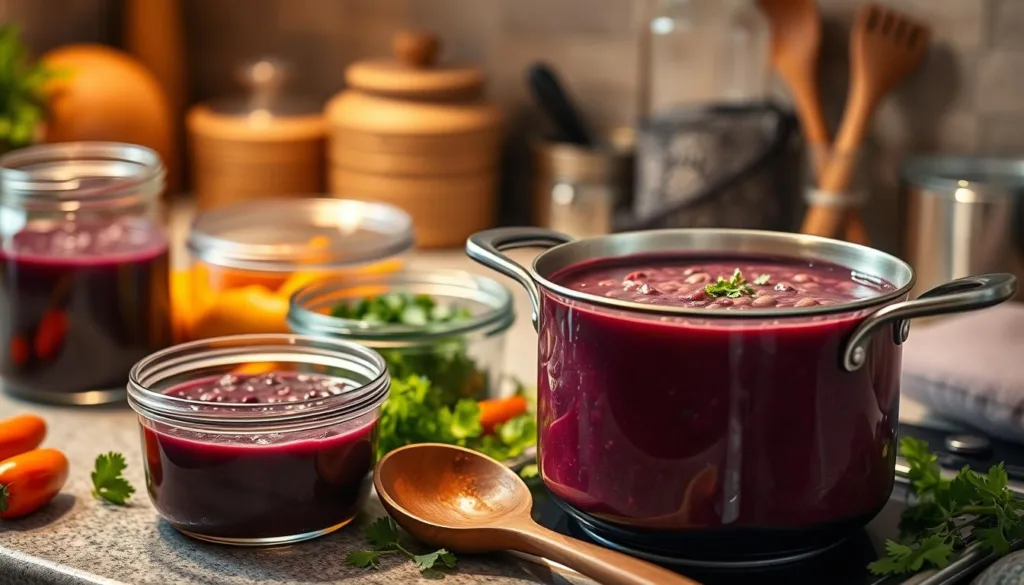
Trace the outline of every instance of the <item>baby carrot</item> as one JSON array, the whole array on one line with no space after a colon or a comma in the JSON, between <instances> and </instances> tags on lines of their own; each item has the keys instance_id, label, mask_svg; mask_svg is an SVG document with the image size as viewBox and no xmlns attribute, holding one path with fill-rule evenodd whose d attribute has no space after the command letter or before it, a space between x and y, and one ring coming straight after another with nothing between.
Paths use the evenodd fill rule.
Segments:
<instances>
[{"instance_id":1,"label":"baby carrot","mask_svg":"<svg viewBox=\"0 0 1024 585\"><path fill-rule=\"evenodd\" d=\"M527 401L525 397L519 396L507 397L509 398L485 400L478 403L480 410L480 421L485 433L493 432L494 427L507 421L527 411Z\"/></svg>"}]
</instances>

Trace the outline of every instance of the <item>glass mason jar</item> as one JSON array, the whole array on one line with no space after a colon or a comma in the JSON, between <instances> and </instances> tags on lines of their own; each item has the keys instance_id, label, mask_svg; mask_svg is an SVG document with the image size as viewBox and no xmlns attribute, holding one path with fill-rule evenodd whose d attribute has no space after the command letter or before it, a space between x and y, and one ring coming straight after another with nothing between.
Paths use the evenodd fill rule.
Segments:
<instances>
[{"instance_id":1,"label":"glass mason jar","mask_svg":"<svg viewBox=\"0 0 1024 585\"><path fill-rule=\"evenodd\" d=\"M231 336L185 343L147 356L131 369L127 400L139 417L148 493L157 512L174 528L194 538L225 544L253 546L286 544L314 538L341 528L354 518L370 493L369 473L376 461L377 422L391 387L384 360L375 352L350 342L285 334Z\"/></svg>"},{"instance_id":2,"label":"glass mason jar","mask_svg":"<svg viewBox=\"0 0 1024 585\"><path fill-rule=\"evenodd\" d=\"M434 390L441 393L444 404L452 405L462 398L480 399L495 398L512 391L511 385L502 385L505 335L515 318L511 293L505 286L489 278L457 270L416 271L406 270L395 274L321 280L301 289L291 298L288 316L288 325L295 333L331 337L361 344L379 352L387 362L392 378L399 379L414 375L429 379ZM362 301L373 298L402 303L401 297L414 300L407 309L419 311L426 296L431 309L420 314L445 314L444 321L407 319L402 323L381 323L337 316L339 306L356 307Z\"/></svg>"},{"instance_id":3,"label":"glass mason jar","mask_svg":"<svg viewBox=\"0 0 1024 585\"><path fill-rule=\"evenodd\" d=\"M145 147L120 143L82 142L36 146L14 151L0 158L0 307L7 313L0 320L0 372L7 392L26 399L65 404L95 404L123 400L128 371L140 358L171 343L171 330L168 273L168 241L161 222L160 196L164 188L164 167L157 153Z\"/></svg>"},{"instance_id":4,"label":"glass mason jar","mask_svg":"<svg viewBox=\"0 0 1024 585\"><path fill-rule=\"evenodd\" d=\"M333 276L352 278L365 274L389 273L402 268L402 256L413 247L412 219L398 207L378 203L326 198L273 199L222 206L199 214L192 225L187 244L193 262L190 271L175 274L173 299L177 340L255 333L287 333L288 298L303 285L317 279Z\"/></svg>"},{"instance_id":5,"label":"glass mason jar","mask_svg":"<svg viewBox=\"0 0 1024 585\"><path fill-rule=\"evenodd\" d=\"M758 102L767 98L770 81L770 30L768 22L753 0L657 0L650 18L646 79L647 104L643 104L649 114L656 114L678 107L693 107L725 102Z\"/></svg>"}]
</instances>

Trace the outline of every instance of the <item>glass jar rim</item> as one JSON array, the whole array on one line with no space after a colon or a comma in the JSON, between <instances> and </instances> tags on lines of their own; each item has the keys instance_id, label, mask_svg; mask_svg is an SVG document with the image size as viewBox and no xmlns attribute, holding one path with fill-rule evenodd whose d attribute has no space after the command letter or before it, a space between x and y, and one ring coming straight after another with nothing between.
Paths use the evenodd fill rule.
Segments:
<instances>
[{"instance_id":1,"label":"glass jar rim","mask_svg":"<svg viewBox=\"0 0 1024 585\"><path fill-rule=\"evenodd\" d=\"M136 363L130 370L127 388L129 405L140 415L154 421L201 433L222 434L288 432L315 429L357 418L379 407L390 393L390 379L384 359L375 351L350 341L291 334L247 334L210 338L179 344L153 353ZM204 368L254 362L291 363L336 367L347 372L360 371L368 380L338 395L288 403L231 403L222 410L210 408L211 403L173 396L151 389L165 380ZM293 408L301 404L307 408ZM195 408L198 404L208 408Z\"/></svg>"},{"instance_id":2,"label":"glass jar rim","mask_svg":"<svg viewBox=\"0 0 1024 585\"><path fill-rule=\"evenodd\" d=\"M14 150L0 157L0 197L6 203L15 203L24 207L57 208L66 211L142 202L158 195L162 190L166 172L159 154L151 148L133 144L97 141L44 144Z\"/></svg>"},{"instance_id":3,"label":"glass jar rim","mask_svg":"<svg viewBox=\"0 0 1024 585\"><path fill-rule=\"evenodd\" d=\"M318 280L301 288L290 297L287 321L293 331L317 335L341 336L351 340L367 342L428 343L440 339L483 331L490 335L505 331L511 326L515 318L512 295L508 288L493 279L466 271L447 269L433 270L405 270L387 275L364 275L353 277L337 277ZM395 324L371 325L363 321L332 316L318 311L331 300L337 301L346 298L366 298L365 294L345 295L369 287L383 287L387 292L438 291L432 296L458 300L468 300L487 306L487 310L468 319L424 326L415 326Z\"/></svg>"},{"instance_id":4,"label":"glass jar rim","mask_svg":"<svg viewBox=\"0 0 1024 585\"><path fill-rule=\"evenodd\" d=\"M186 245L192 257L214 266L268 272L292 272L300 270L318 270L368 264L405 253L414 246L412 217L400 208L382 203L323 197L291 198L282 197L257 201L235 203L199 213L191 225ZM241 230L253 229L256 225L261 231L258 237L268 239L269 243L244 241ZM329 242L326 247L315 242L318 228ZM270 229L281 230L276 238L265 232ZM298 237L301 241L286 242L289 236Z\"/></svg>"}]
</instances>

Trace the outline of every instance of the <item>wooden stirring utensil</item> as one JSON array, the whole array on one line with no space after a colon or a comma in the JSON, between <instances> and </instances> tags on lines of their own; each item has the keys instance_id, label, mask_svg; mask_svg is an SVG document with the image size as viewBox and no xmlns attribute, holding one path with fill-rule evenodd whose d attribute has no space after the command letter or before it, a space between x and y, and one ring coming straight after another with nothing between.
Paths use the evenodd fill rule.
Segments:
<instances>
[{"instance_id":1,"label":"wooden stirring utensil","mask_svg":"<svg viewBox=\"0 0 1024 585\"><path fill-rule=\"evenodd\" d=\"M771 31L771 61L774 68L787 86L792 95L799 119L807 141L811 147L815 177L819 177L831 146L829 132L822 110L818 86L818 62L820 49L822 24L819 11L815 0L758 0L759 7L769 20Z\"/></svg>"},{"instance_id":2,"label":"wooden stirring utensil","mask_svg":"<svg viewBox=\"0 0 1024 585\"><path fill-rule=\"evenodd\" d=\"M857 14L851 34L851 82L843 119L819 182L821 193L840 197L848 187L857 164L857 154L867 130L871 116L882 97L910 73L921 61L926 51L930 35L930 28L898 12L870 3L862 6ZM841 206L818 203L809 208L801 232L833 238L843 229L848 217L852 218L852 232L865 233L860 216Z\"/></svg>"},{"instance_id":3,"label":"wooden stirring utensil","mask_svg":"<svg viewBox=\"0 0 1024 585\"><path fill-rule=\"evenodd\" d=\"M548 559L569 567L605 585L700 585L694 581L650 563L559 534L538 525L531 518L532 494L518 475L501 463L475 451L455 446L438 444L415 444L394 450L379 461L375 469L374 484L384 507L402 528L424 543L458 552L475 553L508 550L522 552Z\"/></svg>"},{"instance_id":4,"label":"wooden stirring utensil","mask_svg":"<svg viewBox=\"0 0 1024 585\"><path fill-rule=\"evenodd\" d=\"M807 142L810 146L815 181L819 182L832 146L828 127L823 114L818 86L818 64L821 40L821 17L815 0L758 0L759 7L769 20L772 32L771 49L772 65L789 89ZM860 218L857 214L847 226L846 239L867 245L868 237Z\"/></svg>"}]
</instances>

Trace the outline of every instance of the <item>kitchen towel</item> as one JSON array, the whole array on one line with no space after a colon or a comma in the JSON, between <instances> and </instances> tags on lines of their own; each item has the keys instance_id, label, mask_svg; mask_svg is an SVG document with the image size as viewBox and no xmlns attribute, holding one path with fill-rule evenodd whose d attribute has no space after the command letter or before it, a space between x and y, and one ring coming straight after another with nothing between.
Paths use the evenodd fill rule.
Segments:
<instances>
[{"instance_id":1,"label":"kitchen towel","mask_svg":"<svg viewBox=\"0 0 1024 585\"><path fill-rule=\"evenodd\" d=\"M947 318L927 326L913 326L904 348L902 386L902 394L917 401L936 414L974 426L995 437L1024 443L1024 303L1007 303L988 309Z\"/></svg>"}]
</instances>

